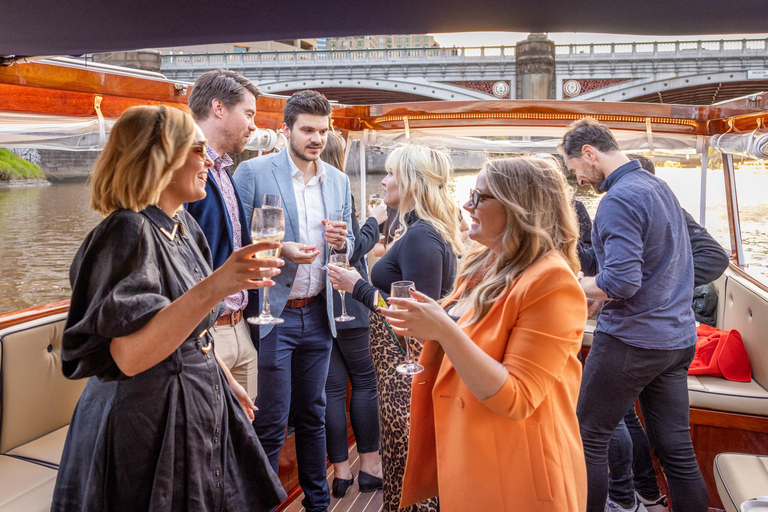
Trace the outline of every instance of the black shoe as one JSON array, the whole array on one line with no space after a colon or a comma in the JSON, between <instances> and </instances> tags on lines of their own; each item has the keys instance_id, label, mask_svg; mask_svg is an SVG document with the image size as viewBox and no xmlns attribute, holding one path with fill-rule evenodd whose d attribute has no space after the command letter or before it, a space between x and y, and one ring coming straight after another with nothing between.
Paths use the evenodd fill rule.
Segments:
<instances>
[{"instance_id":1,"label":"black shoe","mask_svg":"<svg viewBox=\"0 0 768 512\"><path fill-rule=\"evenodd\" d=\"M361 493L373 492L377 490L382 489L383 485L383 479L371 475L361 470L359 472L358 479L359 489Z\"/></svg>"},{"instance_id":2,"label":"black shoe","mask_svg":"<svg viewBox=\"0 0 768 512\"><path fill-rule=\"evenodd\" d=\"M354 480L354 476L350 479L344 479L334 478L332 484L332 494L334 498L340 499L344 497L349 487L353 484Z\"/></svg>"}]
</instances>

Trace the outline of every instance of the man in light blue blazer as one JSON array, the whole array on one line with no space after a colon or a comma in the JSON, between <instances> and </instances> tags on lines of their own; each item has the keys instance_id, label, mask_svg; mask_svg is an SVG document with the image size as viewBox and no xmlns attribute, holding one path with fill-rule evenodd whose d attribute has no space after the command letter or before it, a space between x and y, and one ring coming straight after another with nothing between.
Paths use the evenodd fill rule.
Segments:
<instances>
[{"instance_id":1,"label":"man in light blue blazer","mask_svg":"<svg viewBox=\"0 0 768 512\"><path fill-rule=\"evenodd\" d=\"M320 160L330 126L331 107L325 96L313 91L302 91L293 95L285 105L283 130L289 146L281 152L243 162L237 169L234 178L244 204L246 218L251 219L254 208L260 208L264 194L278 194L281 198L285 221L285 235L281 255L286 263L270 289L269 302L273 314L285 322L278 325L262 325L260 335L257 410L254 426L272 466L277 471L290 408L292 404L300 485L306 495L302 503L307 511L325 511L331 502L326 478L325 389L333 337L336 333L333 311L332 288L324 266L328 261L331 246L336 252L353 253L354 238L347 228L351 221L351 196L349 180L345 174ZM334 214L341 214L344 221L331 223L327 220Z\"/></svg>"}]
</instances>

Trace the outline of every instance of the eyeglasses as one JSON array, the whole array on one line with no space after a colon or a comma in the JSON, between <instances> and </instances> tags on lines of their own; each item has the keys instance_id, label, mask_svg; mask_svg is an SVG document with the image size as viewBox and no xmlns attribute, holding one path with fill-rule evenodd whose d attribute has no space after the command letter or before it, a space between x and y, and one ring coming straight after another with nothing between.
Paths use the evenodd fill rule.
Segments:
<instances>
[{"instance_id":1,"label":"eyeglasses","mask_svg":"<svg viewBox=\"0 0 768 512\"><path fill-rule=\"evenodd\" d=\"M495 199L495 197L491 195L479 193L476 189L470 189L470 197L469 201L473 209L476 209L482 200L489 199Z\"/></svg>"},{"instance_id":2,"label":"eyeglasses","mask_svg":"<svg viewBox=\"0 0 768 512\"><path fill-rule=\"evenodd\" d=\"M200 143L194 143L191 147L191 151L203 159L205 159L208 152L208 146L206 142Z\"/></svg>"}]
</instances>

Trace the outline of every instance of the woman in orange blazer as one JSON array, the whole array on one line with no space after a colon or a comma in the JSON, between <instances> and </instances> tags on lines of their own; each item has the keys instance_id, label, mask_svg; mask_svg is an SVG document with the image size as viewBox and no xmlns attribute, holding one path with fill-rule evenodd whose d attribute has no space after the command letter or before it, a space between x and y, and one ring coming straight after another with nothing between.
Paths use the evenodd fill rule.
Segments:
<instances>
[{"instance_id":1,"label":"woman in orange blazer","mask_svg":"<svg viewBox=\"0 0 768 512\"><path fill-rule=\"evenodd\" d=\"M575 412L582 369L577 357L587 314L586 300L575 275L579 267L576 249L578 226L564 175L547 160L532 158L507 158L487 162L477 179L476 187L465 206L473 222L468 236L476 242L465 260L452 295L441 304L415 291L412 299L388 299L404 311L380 310L398 333L426 340L420 361L426 370L413 378L409 448L400 507L439 495L441 512L464 512L469 510L550 512L581 511L586 508L586 472L578 424Z\"/></svg>"}]
</instances>

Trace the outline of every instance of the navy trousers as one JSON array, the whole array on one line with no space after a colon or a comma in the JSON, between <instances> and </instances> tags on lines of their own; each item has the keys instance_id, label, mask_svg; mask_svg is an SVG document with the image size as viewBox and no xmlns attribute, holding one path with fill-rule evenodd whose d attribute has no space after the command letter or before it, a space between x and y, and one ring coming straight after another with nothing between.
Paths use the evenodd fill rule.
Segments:
<instances>
[{"instance_id":1,"label":"navy trousers","mask_svg":"<svg viewBox=\"0 0 768 512\"><path fill-rule=\"evenodd\" d=\"M305 307L293 309L286 308L281 316L285 322L272 329L269 334L260 341L257 406L259 410L255 414L254 427L272 467L277 473L280 453L284 442L289 410L293 409L299 482L305 494L302 504L308 512L324 512L330 504L329 488L326 479L326 440L325 421L326 399L325 389L332 343L332 338L327 317L325 299L321 296Z\"/></svg>"}]
</instances>

